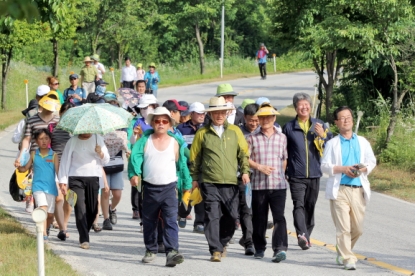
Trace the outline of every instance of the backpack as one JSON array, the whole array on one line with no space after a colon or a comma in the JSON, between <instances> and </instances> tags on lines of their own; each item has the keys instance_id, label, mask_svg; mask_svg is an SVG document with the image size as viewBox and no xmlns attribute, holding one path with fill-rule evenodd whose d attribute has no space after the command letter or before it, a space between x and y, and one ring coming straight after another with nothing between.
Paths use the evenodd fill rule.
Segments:
<instances>
[{"instance_id":1,"label":"backpack","mask_svg":"<svg viewBox=\"0 0 415 276\"><path fill-rule=\"evenodd\" d=\"M9 192L13 199L15 201L19 202L24 201L25 197L24 190L19 187L17 180L17 175L15 170L14 172L10 179L9 184ZM27 173L29 173L28 171Z\"/></svg>"},{"instance_id":2,"label":"backpack","mask_svg":"<svg viewBox=\"0 0 415 276\"><path fill-rule=\"evenodd\" d=\"M73 100L71 99L73 98L68 96L68 92L69 88L68 88L64 90L63 96L65 100L65 102L68 102L69 101L73 103L71 100ZM85 94L85 89L81 87L76 87L79 88L82 90L82 94Z\"/></svg>"}]
</instances>

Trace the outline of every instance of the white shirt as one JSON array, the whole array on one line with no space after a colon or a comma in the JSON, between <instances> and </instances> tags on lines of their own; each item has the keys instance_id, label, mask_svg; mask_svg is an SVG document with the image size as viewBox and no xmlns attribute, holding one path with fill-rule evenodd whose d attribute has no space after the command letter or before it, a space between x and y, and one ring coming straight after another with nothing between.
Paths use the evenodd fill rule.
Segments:
<instances>
[{"instance_id":1,"label":"white shirt","mask_svg":"<svg viewBox=\"0 0 415 276\"><path fill-rule=\"evenodd\" d=\"M98 135L94 134L88 139L84 140L79 139L78 136L74 136L68 141L62 154L59 170L58 179L59 177L59 183L68 184L68 178L71 176L96 177L102 177L102 173L103 169L102 166L108 163L110 157L106 146L102 137ZM104 154L104 158L100 159L99 155L94 151L97 144L102 147L101 149Z\"/></svg>"},{"instance_id":2,"label":"white shirt","mask_svg":"<svg viewBox=\"0 0 415 276\"><path fill-rule=\"evenodd\" d=\"M228 123L233 124L234 124L236 116L236 109L233 109L230 113L227 118ZM235 108L233 104L229 102L228 101L227 106L230 107Z\"/></svg>"},{"instance_id":3,"label":"white shirt","mask_svg":"<svg viewBox=\"0 0 415 276\"><path fill-rule=\"evenodd\" d=\"M103 75L105 72L105 68L103 64L98 62L99 63L93 65L97 68L98 74L98 76L101 80L103 76Z\"/></svg>"},{"instance_id":4,"label":"white shirt","mask_svg":"<svg viewBox=\"0 0 415 276\"><path fill-rule=\"evenodd\" d=\"M130 82L133 81L137 80L137 72L136 68L132 65L128 66L124 66L122 69L121 74L121 82L126 81Z\"/></svg>"},{"instance_id":5,"label":"white shirt","mask_svg":"<svg viewBox=\"0 0 415 276\"><path fill-rule=\"evenodd\" d=\"M324 152L321 163L321 168L323 172L329 175L326 186L326 199L335 200L337 199L342 173L334 174L334 166L342 166L341 142L339 135L326 142ZM367 204L370 199L370 184L367 177L369 173L373 170L376 165L376 159L370 144L364 137L358 135L358 139L360 147L360 163L367 165L367 172L363 172L360 176L360 180L363 187L365 200Z\"/></svg>"},{"instance_id":6,"label":"white shirt","mask_svg":"<svg viewBox=\"0 0 415 276\"><path fill-rule=\"evenodd\" d=\"M224 131L224 127L223 125L217 126L212 124L212 125L214 129L218 135L220 137L221 137Z\"/></svg>"},{"instance_id":7,"label":"white shirt","mask_svg":"<svg viewBox=\"0 0 415 276\"><path fill-rule=\"evenodd\" d=\"M137 71L137 79L135 80L144 80L145 70L141 69L140 69L138 70Z\"/></svg>"},{"instance_id":8,"label":"white shirt","mask_svg":"<svg viewBox=\"0 0 415 276\"><path fill-rule=\"evenodd\" d=\"M171 183L177 181L176 166L176 157L174 143L176 140L172 137L170 137L170 142L168 146L164 151L160 151L156 149L152 141L153 134L149 136L144 153L143 176L143 180L151 184L156 185L166 185Z\"/></svg>"}]
</instances>

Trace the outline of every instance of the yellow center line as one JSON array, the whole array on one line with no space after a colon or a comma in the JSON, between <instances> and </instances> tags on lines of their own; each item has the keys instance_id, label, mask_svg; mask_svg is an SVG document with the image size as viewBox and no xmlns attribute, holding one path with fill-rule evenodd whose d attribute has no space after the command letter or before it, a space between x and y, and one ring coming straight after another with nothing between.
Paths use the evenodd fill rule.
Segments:
<instances>
[{"instance_id":1,"label":"yellow center line","mask_svg":"<svg viewBox=\"0 0 415 276\"><path fill-rule=\"evenodd\" d=\"M400 273L404 275L414 276L415 274L415 273L409 270L399 267L380 261L376 260L376 258L367 257L359 254L355 254L355 255L359 260L363 260L368 262L376 266L390 270L394 272ZM335 245L330 244L311 238L311 242L313 246L315 245L327 248L329 250L337 253ZM296 233L288 230L288 234L293 237L297 239Z\"/></svg>"}]
</instances>

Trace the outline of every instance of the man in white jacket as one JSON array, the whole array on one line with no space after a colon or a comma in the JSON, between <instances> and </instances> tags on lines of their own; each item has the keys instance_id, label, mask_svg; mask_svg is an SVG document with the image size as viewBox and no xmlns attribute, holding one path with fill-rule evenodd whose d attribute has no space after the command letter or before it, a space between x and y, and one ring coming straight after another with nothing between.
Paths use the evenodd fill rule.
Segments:
<instances>
[{"instance_id":1,"label":"man in white jacket","mask_svg":"<svg viewBox=\"0 0 415 276\"><path fill-rule=\"evenodd\" d=\"M352 250L358 239L363 234L363 224L366 205L370 198L370 184L367 177L376 165L376 159L370 144L364 137L358 136L353 132L353 121L352 110L348 107L344 106L336 109L334 112L335 123L339 130L339 135L327 142L321 164L321 168L323 172L329 175L326 187L326 198L330 200L330 205L331 213L336 229L336 234L337 264L342 265L348 270L355 270L357 259Z\"/></svg>"}]
</instances>

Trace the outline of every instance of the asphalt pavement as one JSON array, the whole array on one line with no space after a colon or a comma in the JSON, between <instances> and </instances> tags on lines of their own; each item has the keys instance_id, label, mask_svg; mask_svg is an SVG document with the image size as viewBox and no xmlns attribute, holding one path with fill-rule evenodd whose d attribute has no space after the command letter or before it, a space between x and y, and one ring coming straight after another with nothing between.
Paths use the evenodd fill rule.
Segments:
<instances>
[{"instance_id":1,"label":"asphalt pavement","mask_svg":"<svg viewBox=\"0 0 415 276\"><path fill-rule=\"evenodd\" d=\"M415 241L413 233L415 229L415 205L404 201L377 193L372 193L372 199L367 208L365 220L364 234L357 243L355 250L359 257L356 271L346 271L335 263L336 254L331 246L335 244L335 230L329 210L329 201L324 198L324 192L326 178L322 178L319 198L316 210L316 224L312 237L313 248L303 252L298 246L293 234L289 235L289 248L287 252L287 260L277 264L271 262L272 250L268 247L264 259L258 260L243 254L243 248L237 243L243 232L237 229L235 236L236 243L229 246L228 255L221 263L211 263L206 240L204 235L193 233L193 221L189 220L186 228L180 229L179 236L180 251L185 255L185 262L173 268L165 267L165 255L160 253L152 264L140 263L145 251L142 233L140 233L138 221L131 219L132 214L130 202L130 186L125 172L124 190L121 203L117 208L118 222L112 231L91 232L91 248L87 250L80 249L73 214L68 227L70 238L63 242L56 238L58 230L52 230L49 242L50 247L82 275L260 275L367 275L371 274L386 275L401 275L415 270ZM240 104L244 98L254 98L265 96L271 99L273 105L280 109L292 103L292 95L301 91L313 94L316 77L311 71L270 76L264 82L258 78L249 78L229 81L240 94L236 99L236 105ZM13 164L16 154L17 146L10 141L14 127L10 127L0 134L0 205L7 210L33 233L35 229L30 214L24 212L25 204L13 201L8 192L8 183L13 170ZM160 89L159 94L160 102L171 99L206 102L215 94L217 83L204 84ZM294 230L292 216L292 206L291 197L288 192L285 214L289 231ZM267 230L268 243L271 243L272 230Z\"/></svg>"}]
</instances>

